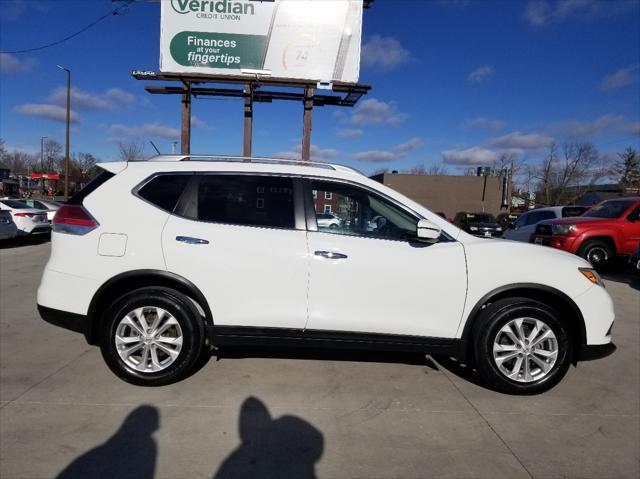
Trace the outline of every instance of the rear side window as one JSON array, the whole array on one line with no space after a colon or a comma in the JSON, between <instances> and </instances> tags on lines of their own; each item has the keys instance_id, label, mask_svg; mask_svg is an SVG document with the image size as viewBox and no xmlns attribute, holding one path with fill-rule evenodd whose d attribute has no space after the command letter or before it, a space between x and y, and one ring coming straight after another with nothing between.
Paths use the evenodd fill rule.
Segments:
<instances>
[{"instance_id":1,"label":"rear side window","mask_svg":"<svg viewBox=\"0 0 640 479\"><path fill-rule=\"evenodd\" d=\"M252 226L258 226L282 228L294 228L295 222L293 196L293 179L284 177L239 175L201 175L199 179L196 211L190 211L188 216L203 221Z\"/></svg>"},{"instance_id":2,"label":"rear side window","mask_svg":"<svg viewBox=\"0 0 640 479\"><path fill-rule=\"evenodd\" d=\"M137 194L141 197L159 208L169 212L173 211L181 196L188 182L192 175L188 174L163 174L155 177L138 190Z\"/></svg>"}]
</instances>

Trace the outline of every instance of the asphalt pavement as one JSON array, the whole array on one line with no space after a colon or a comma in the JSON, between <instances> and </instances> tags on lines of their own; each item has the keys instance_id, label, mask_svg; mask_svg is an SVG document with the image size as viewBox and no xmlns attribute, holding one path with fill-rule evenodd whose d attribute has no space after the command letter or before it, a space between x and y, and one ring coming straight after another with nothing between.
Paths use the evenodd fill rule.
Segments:
<instances>
[{"instance_id":1,"label":"asphalt pavement","mask_svg":"<svg viewBox=\"0 0 640 479\"><path fill-rule=\"evenodd\" d=\"M508 396L481 387L472 371L445 360L438 361L416 354L274 351L251 349L222 351L188 379L164 388L141 388L122 382L106 369L99 350L87 345L82 336L42 322L36 310L36 289L51 246L46 242L0 248L0 478L230 478L307 477L330 478L640 478L640 285L623 274L610 275L605 283L617 306L614 338L619 350L606 359L578 364L556 388L542 395L528 397Z\"/></svg>"}]
</instances>

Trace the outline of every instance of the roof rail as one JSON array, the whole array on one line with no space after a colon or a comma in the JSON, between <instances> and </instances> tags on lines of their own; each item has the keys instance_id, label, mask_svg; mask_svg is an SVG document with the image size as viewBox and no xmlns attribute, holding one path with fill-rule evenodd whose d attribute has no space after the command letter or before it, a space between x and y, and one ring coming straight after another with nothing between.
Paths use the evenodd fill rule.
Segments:
<instances>
[{"instance_id":1,"label":"roof rail","mask_svg":"<svg viewBox=\"0 0 640 479\"><path fill-rule=\"evenodd\" d=\"M355 169L347 166L336 164L296 159L277 158L265 157L254 157L223 155L208 155L191 154L187 155L160 155L149 158L147 161L161 161L165 162L174 161L195 161L228 162L240 162L270 164L284 164L329 169L336 171L343 171L360 174L363 174Z\"/></svg>"}]
</instances>

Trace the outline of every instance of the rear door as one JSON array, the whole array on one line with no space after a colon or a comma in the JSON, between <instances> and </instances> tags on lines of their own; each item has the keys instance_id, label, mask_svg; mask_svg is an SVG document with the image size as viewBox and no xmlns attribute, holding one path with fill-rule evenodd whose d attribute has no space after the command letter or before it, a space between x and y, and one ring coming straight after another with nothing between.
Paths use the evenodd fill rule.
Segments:
<instances>
[{"instance_id":1,"label":"rear door","mask_svg":"<svg viewBox=\"0 0 640 479\"><path fill-rule=\"evenodd\" d=\"M427 244L416 241L416 225L419 218L388 199L358 185L329 181L313 181L310 187L321 198L330 193L333 211L340 219L340 227L329 227L318 224L314 232L314 216L324 211L322 201L314 200L310 191L307 195L310 230L308 234L309 250L311 256L309 281L309 317L307 329L328 331L412 335L427 337L454 338L460 321L467 287L465 254L461 243L443 237L441 243Z\"/></svg>"},{"instance_id":2,"label":"rear door","mask_svg":"<svg viewBox=\"0 0 640 479\"><path fill-rule=\"evenodd\" d=\"M623 244L621 254L633 255L637 251L640 243L640 205L638 205L628 214L627 214L622 226L623 232Z\"/></svg>"},{"instance_id":3,"label":"rear door","mask_svg":"<svg viewBox=\"0 0 640 479\"><path fill-rule=\"evenodd\" d=\"M214 324L229 326L273 327L303 329L306 320L308 263L304 214L296 215L296 203L294 199L294 179L290 177L238 174L202 174L195 175L174 213L168 220L163 231L162 240L167 269L192 281L204 294L212 311Z\"/></svg>"}]
</instances>

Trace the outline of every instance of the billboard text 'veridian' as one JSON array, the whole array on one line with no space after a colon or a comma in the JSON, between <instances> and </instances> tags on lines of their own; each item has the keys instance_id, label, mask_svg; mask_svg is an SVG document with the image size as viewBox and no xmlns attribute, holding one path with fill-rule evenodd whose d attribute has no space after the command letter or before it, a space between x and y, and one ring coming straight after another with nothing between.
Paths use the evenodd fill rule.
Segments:
<instances>
[{"instance_id":1,"label":"billboard text 'veridian'","mask_svg":"<svg viewBox=\"0 0 640 479\"><path fill-rule=\"evenodd\" d=\"M192 13L201 14L232 14L255 15L254 5L249 2L245 2L222 0L171 0L172 7L177 13L182 14Z\"/></svg>"}]
</instances>

